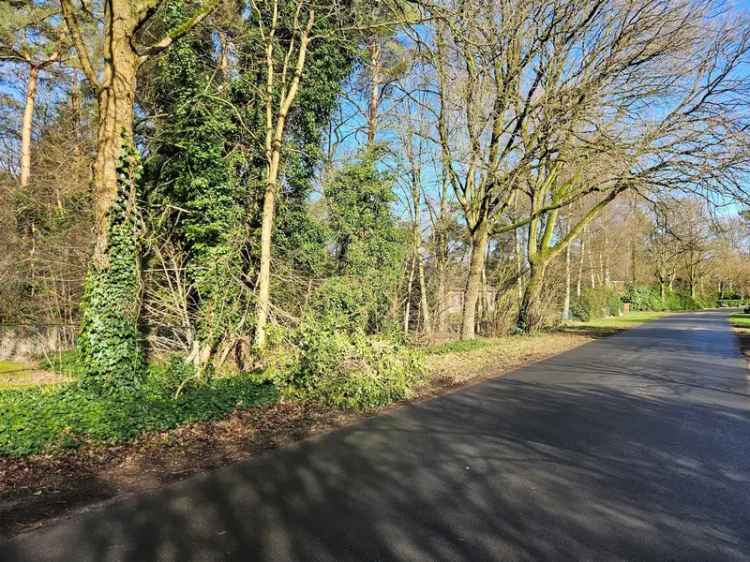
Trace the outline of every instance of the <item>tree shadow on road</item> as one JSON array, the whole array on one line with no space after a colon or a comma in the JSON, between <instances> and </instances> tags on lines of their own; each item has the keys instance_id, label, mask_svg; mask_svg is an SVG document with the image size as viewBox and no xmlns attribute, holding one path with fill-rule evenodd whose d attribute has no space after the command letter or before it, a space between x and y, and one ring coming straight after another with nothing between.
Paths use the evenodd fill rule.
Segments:
<instances>
[{"instance_id":1,"label":"tree shadow on road","mask_svg":"<svg viewBox=\"0 0 750 562\"><path fill-rule=\"evenodd\" d=\"M540 382L532 373L493 380L450 395L418 404L247 462L194 478L155 493L83 517L79 524L54 526L38 540L30 534L0 550L1 560L30 560L32 553L46 553L42 560L154 560L335 560L640 559L742 559L750 549L747 458L750 421L746 395L724 388L725 401L713 403L702 393L713 393L714 382L682 393L678 382L658 381L668 390L656 396L635 395L631 387L621 389L579 381ZM592 359L585 354L573 354L534 367L549 378L550 366L565 372ZM606 373L633 385L654 383L654 374L630 369Z\"/></svg>"}]
</instances>

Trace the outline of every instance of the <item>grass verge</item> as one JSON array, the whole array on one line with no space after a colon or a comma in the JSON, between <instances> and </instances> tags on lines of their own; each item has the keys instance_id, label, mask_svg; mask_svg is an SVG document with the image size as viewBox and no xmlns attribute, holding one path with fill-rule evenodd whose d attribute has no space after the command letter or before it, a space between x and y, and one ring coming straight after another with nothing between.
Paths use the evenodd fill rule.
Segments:
<instances>
[{"instance_id":1,"label":"grass verge","mask_svg":"<svg viewBox=\"0 0 750 562\"><path fill-rule=\"evenodd\" d=\"M674 312L664 311L665 312L653 311L636 311L621 316L590 320L588 321L569 321L561 328L565 331L575 333L587 333L593 337L610 335L642 324L649 321L654 320L675 314Z\"/></svg>"},{"instance_id":2,"label":"grass verge","mask_svg":"<svg viewBox=\"0 0 750 562\"><path fill-rule=\"evenodd\" d=\"M730 322L734 327L741 328L745 328L750 329L750 314L737 313L739 314L734 314L730 316Z\"/></svg>"},{"instance_id":3,"label":"grass verge","mask_svg":"<svg viewBox=\"0 0 750 562\"><path fill-rule=\"evenodd\" d=\"M484 338L462 342L452 342L429 348L426 360L429 384L433 388L448 387L463 384L501 373L524 365L528 363L559 354L591 340L589 335L557 331L525 336L510 336L495 338Z\"/></svg>"},{"instance_id":4,"label":"grass verge","mask_svg":"<svg viewBox=\"0 0 750 562\"><path fill-rule=\"evenodd\" d=\"M739 313L731 315L729 319L730 323L734 328L736 334L739 340L741 351L750 362L750 314L745 314Z\"/></svg>"}]
</instances>

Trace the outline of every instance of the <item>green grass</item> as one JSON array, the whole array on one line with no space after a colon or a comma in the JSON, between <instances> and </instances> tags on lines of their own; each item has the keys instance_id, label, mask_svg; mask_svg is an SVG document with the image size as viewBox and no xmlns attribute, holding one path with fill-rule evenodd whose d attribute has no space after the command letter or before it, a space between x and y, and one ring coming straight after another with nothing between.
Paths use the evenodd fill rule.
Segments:
<instances>
[{"instance_id":1,"label":"green grass","mask_svg":"<svg viewBox=\"0 0 750 562\"><path fill-rule=\"evenodd\" d=\"M163 376L151 375L142 389L135 393L97 395L73 383L18 389L0 389L0 455L16 457L74 447L86 442L113 443L131 440L144 433L163 431L190 423L221 418L231 411L276 400L278 395L276 388L270 384L260 385L253 382L247 375L238 375L216 378L204 384L188 386L178 399L174 398L174 385Z\"/></svg>"},{"instance_id":2,"label":"green grass","mask_svg":"<svg viewBox=\"0 0 750 562\"><path fill-rule=\"evenodd\" d=\"M639 325L645 322L666 316L675 312L637 311L622 316L598 319L587 321L571 321L564 324L562 328L562 332L594 332L600 334L608 334ZM443 355L451 353L458 353L469 352L495 346L509 338L515 338L523 336L508 336L501 338L479 338L472 340L463 340L451 341L430 346L425 350L428 355ZM545 332L535 335L542 336Z\"/></svg>"},{"instance_id":3,"label":"green grass","mask_svg":"<svg viewBox=\"0 0 750 562\"><path fill-rule=\"evenodd\" d=\"M11 374L28 369L28 366L22 363L10 361L0 360L0 375L5 374Z\"/></svg>"},{"instance_id":4,"label":"green grass","mask_svg":"<svg viewBox=\"0 0 750 562\"><path fill-rule=\"evenodd\" d=\"M734 314L730 316L730 323L734 326L744 328L750 328L750 314Z\"/></svg>"},{"instance_id":5,"label":"green grass","mask_svg":"<svg viewBox=\"0 0 750 562\"><path fill-rule=\"evenodd\" d=\"M38 371L28 364L20 362L4 360L0 362L0 389L4 389L36 384L39 379Z\"/></svg>"},{"instance_id":6,"label":"green grass","mask_svg":"<svg viewBox=\"0 0 750 562\"><path fill-rule=\"evenodd\" d=\"M571 321L565 324L564 330L577 331L591 331L599 333L612 333L633 327L642 324L646 322L664 317L674 313L675 312L651 311L635 311L622 316L597 319L586 321Z\"/></svg>"},{"instance_id":7,"label":"green grass","mask_svg":"<svg viewBox=\"0 0 750 562\"><path fill-rule=\"evenodd\" d=\"M432 355L442 355L450 353L459 353L472 351L485 348L491 346L495 343L493 339L487 338L479 338L471 340L463 340L451 341L433 345L425 349L426 353Z\"/></svg>"}]
</instances>

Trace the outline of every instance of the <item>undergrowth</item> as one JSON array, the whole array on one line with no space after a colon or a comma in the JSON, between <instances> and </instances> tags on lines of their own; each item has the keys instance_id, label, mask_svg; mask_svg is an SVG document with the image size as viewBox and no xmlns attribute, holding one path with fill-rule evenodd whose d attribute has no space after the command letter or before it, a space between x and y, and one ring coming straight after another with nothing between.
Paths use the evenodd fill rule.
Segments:
<instances>
[{"instance_id":1,"label":"undergrowth","mask_svg":"<svg viewBox=\"0 0 750 562\"><path fill-rule=\"evenodd\" d=\"M254 384L247 376L239 375L217 378L201 384L188 386L176 399L173 376L164 367L152 368L145 382L138 390L114 391L106 394L88 389L76 383L33 388L0 390L0 454L15 457L76 447L87 442L115 443L130 440L144 433L168 430L181 425L220 418L232 411L275 400L278 393L272 385Z\"/></svg>"}]
</instances>

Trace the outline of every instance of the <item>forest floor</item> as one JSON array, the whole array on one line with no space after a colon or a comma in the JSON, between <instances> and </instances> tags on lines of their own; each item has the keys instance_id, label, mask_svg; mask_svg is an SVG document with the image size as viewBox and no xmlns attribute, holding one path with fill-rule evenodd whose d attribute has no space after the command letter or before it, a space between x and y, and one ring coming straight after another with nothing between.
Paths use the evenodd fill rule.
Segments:
<instances>
[{"instance_id":1,"label":"forest floor","mask_svg":"<svg viewBox=\"0 0 750 562\"><path fill-rule=\"evenodd\" d=\"M89 444L73 450L50 454L39 454L21 458L0 457L0 536L8 537L44 526L47 522L93 505L144 492L198 473L243 460L249 456L287 445L313 435L348 425L369 416L404 405L398 404L366 414L357 414L297 401L282 401L236 412L218 421L196 423L160 433L145 435L131 442L117 445ZM663 315L635 313L624 317L581 323L571 323L557 330L531 336L515 336L481 339L474 343L456 342L438 345L427 350L428 382L418 390L413 400L424 400L561 353L593 340Z\"/></svg>"}]
</instances>

